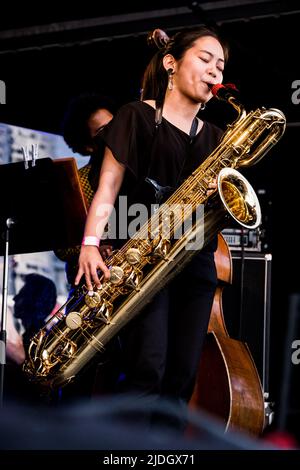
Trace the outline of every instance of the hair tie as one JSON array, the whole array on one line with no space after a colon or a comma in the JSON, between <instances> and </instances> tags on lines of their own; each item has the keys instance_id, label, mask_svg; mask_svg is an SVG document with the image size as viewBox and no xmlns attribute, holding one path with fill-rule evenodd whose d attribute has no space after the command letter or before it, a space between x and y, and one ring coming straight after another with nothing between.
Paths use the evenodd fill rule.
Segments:
<instances>
[{"instance_id":1,"label":"hair tie","mask_svg":"<svg viewBox=\"0 0 300 470\"><path fill-rule=\"evenodd\" d=\"M168 35L163 30L159 29L156 29L148 33L147 39L147 43L149 46L153 46L157 48L158 49L162 49L167 46L170 39Z\"/></svg>"}]
</instances>

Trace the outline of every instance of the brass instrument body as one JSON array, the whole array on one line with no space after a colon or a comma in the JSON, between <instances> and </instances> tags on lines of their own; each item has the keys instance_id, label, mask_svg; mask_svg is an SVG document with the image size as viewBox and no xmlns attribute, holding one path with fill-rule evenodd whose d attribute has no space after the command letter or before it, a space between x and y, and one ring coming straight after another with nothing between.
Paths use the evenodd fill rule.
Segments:
<instances>
[{"instance_id":1,"label":"brass instrument body","mask_svg":"<svg viewBox=\"0 0 300 470\"><path fill-rule=\"evenodd\" d=\"M229 126L220 144L200 166L184 182L137 233L117 252L112 254L106 263L113 273L112 279L105 282L89 296L85 286L78 288L75 295L48 322L32 339L24 369L30 379L42 385L52 388L64 385L71 381L96 354L104 350L105 346L131 319L135 317L160 289L168 282L232 219L247 228L256 228L261 222L261 215L259 203L255 194L248 182L235 168L253 164L261 159L265 154L281 137L285 129L285 117L281 111L274 109L258 109L247 114L241 105L233 97L228 100L240 114L235 122ZM162 222L167 217L173 221L175 212L170 209L187 203L188 210L171 224L169 236L165 235ZM186 221L192 215L204 207L204 218L199 217L186 229L181 237L177 239L174 234ZM207 196L209 182L217 178L218 189L213 195ZM150 235L153 225L156 229L152 238Z\"/></svg>"}]
</instances>

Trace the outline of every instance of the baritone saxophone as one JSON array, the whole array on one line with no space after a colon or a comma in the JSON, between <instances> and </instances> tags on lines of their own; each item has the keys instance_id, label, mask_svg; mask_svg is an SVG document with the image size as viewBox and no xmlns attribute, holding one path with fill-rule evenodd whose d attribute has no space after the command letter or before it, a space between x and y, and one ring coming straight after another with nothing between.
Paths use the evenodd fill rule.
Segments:
<instances>
[{"instance_id":1,"label":"baritone saxophone","mask_svg":"<svg viewBox=\"0 0 300 470\"><path fill-rule=\"evenodd\" d=\"M106 345L131 319L135 317L157 292L175 276L190 260L206 244L233 219L238 224L249 229L257 228L261 222L261 212L259 202L252 187L243 175L235 169L239 167L250 166L259 161L279 140L285 131L286 121L284 114L280 110L273 108L259 108L248 113L237 100L231 85L214 85L211 92L218 98L226 101L233 106L238 113L236 120L228 126L219 145L207 158L158 209L139 231L106 261L111 273L109 280L102 283L101 288L94 287L92 292L88 292L86 286L78 287L74 294L31 340L24 369L29 379L50 389L68 384L92 359L98 353L104 351ZM209 183L217 178L217 191L208 196ZM192 221L179 237L174 236L188 219ZM200 208L204 208L203 217L193 217ZM169 221L169 230L166 235L164 228L166 219ZM189 211L174 210L183 206L189 207Z\"/></svg>"}]
</instances>

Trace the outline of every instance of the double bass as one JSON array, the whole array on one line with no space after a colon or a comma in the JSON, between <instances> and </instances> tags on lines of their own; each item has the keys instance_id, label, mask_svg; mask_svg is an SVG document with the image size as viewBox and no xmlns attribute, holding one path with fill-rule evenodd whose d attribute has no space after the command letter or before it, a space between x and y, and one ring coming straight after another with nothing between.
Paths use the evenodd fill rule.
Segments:
<instances>
[{"instance_id":1,"label":"double bass","mask_svg":"<svg viewBox=\"0 0 300 470\"><path fill-rule=\"evenodd\" d=\"M264 429L265 419L265 410L263 392L258 372L250 351L247 344L229 337L225 323L222 305L222 293L225 286L232 283L232 261L229 247L221 234L218 234L218 247L215 253L215 260L218 280L218 284L213 303L207 336L204 345L198 370L196 383L190 403L190 408L199 408L220 419L226 431L231 430L245 431L253 435L260 435Z\"/></svg>"}]
</instances>

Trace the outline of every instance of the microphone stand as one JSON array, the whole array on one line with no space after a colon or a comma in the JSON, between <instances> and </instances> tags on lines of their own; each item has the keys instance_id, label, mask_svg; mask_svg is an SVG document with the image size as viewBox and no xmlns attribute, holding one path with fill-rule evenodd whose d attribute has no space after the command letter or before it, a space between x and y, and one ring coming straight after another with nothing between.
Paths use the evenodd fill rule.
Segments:
<instances>
[{"instance_id":1,"label":"microphone stand","mask_svg":"<svg viewBox=\"0 0 300 470\"><path fill-rule=\"evenodd\" d=\"M9 252L10 230L12 226L16 223L13 218L9 218L6 220L5 239L4 261L3 268L3 279L2 302L1 318L0 341L0 408L4 407L3 406L4 382L4 376L6 361L6 346L7 334L6 330L7 320L7 309L8 287L8 272ZM27 147L22 147L23 158L25 170L28 170L30 158L29 157L29 152ZM38 145L33 143L32 148L32 155L31 166L34 167L38 156Z\"/></svg>"},{"instance_id":2,"label":"microphone stand","mask_svg":"<svg viewBox=\"0 0 300 470\"><path fill-rule=\"evenodd\" d=\"M12 226L16 222L11 218L6 219L5 242L5 249L3 271L3 279L2 302L1 319L0 342L0 406L2 409L3 403L4 379L4 375L6 360L6 335L7 313L8 282L8 272L9 242L10 230Z\"/></svg>"},{"instance_id":3,"label":"microphone stand","mask_svg":"<svg viewBox=\"0 0 300 470\"><path fill-rule=\"evenodd\" d=\"M8 299L9 269L8 263L10 255L21 253L33 253L46 251L78 245L81 239L87 212L85 201L81 186L75 158L62 158L53 161L49 158L41 158L36 161L37 155L37 149L35 145L32 150L32 159L29 158L29 151L23 147L24 162L16 162L0 166L0 200L5 202L0 207L0 225L3 235L0 239L0 254L4 257L3 272L2 313L0 335L0 408L3 403L4 375L6 360L6 335L7 319L6 315ZM57 227L62 227L58 231Z\"/></svg>"}]
</instances>

